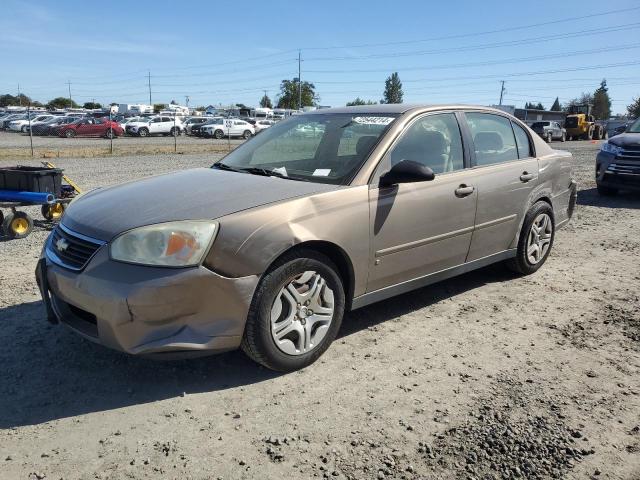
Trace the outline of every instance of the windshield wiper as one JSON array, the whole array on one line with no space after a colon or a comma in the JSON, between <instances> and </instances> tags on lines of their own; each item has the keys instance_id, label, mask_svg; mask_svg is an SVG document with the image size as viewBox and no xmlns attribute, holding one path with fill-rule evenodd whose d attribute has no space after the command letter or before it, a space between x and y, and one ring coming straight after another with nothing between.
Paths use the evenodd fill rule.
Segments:
<instances>
[{"instance_id":1,"label":"windshield wiper","mask_svg":"<svg viewBox=\"0 0 640 480\"><path fill-rule=\"evenodd\" d=\"M301 178L294 178L275 170L271 170L259 167L247 167L238 169L238 171L246 172L252 174L266 176L271 176L290 180L299 181L309 181Z\"/></svg>"},{"instance_id":2,"label":"windshield wiper","mask_svg":"<svg viewBox=\"0 0 640 480\"><path fill-rule=\"evenodd\" d=\"M212 168L229 171L240 172L240 170L223 163L217 163L212 166Z\"/></svg>"}]
</instances>

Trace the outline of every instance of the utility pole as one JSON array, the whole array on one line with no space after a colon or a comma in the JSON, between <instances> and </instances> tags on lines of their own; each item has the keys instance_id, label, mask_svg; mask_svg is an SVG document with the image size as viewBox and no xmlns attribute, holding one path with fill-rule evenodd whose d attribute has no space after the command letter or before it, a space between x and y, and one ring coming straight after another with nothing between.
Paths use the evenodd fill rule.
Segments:
<instances>
[{"instance_id":1,"label":"utility pole","mask_svg":"<svg viewBox=\"0 0 640 480\"><path fill-rule=\"evenodd\" d=\"M153 107L152 99L151 84L151 75L149 70L148 75L148 82L149 100L149 105Z\"/></svg>"},{"instance_id":2,"label":"utility pole","mask_svg":"<svg viewBox=\"0 0 640 480\"><path fill-rule=\"evenodd\" d=\"M187 95L185 95L186 106L188 109L190 97Z\"/></svg>"},{"instance_id":3,"label":"utility pole","mask_svg":"<svg viewBox=\"0 0 640 480\"><path fill-rule=\"evenodd\" d=\"M501 87L500 96L499 105L502 105L503 97L503 95L505 91L505 86L504 88L505 80L501 81Z\"/></svg>"},{"instance_id":4,"label":"utility pole","mask_svg":"<svg viewBox=\"0 0 640 480\"><path fill-rule=\"evenodd\" d=\"M22 106L21 99L20 85L18 82L18 92L19 106Z\"/></svg>"},{"instance_id":5,"label":"utility pole","mask_svg":"<svg viewBox=\"0 0 640 480\"><path fill-rule=\"evenodd\" d=\"M301 52L299 49L298 62L298 73L299 93L298 97L299 102L298 104L299 110L302 110L302 90L301 69Z\"/></svg>"},{"instance_id":6,"label":"utility pole","mask_svg":"<svg viewBox=\"0 0 640 480\"><path fill-rule=\"evenodd\" d=\"M73 106L73 104L71 92L71 84L70 79L67 83L68 87L68 93L70 102L69 107L70 108L74 107Z\"/></svg>"}]
</instances>

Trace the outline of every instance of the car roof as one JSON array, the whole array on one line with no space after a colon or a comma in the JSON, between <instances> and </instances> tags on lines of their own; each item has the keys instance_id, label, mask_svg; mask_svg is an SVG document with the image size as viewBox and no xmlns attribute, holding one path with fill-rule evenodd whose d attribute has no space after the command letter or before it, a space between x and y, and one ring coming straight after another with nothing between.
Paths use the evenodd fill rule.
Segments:
<instances>
[{"instance_id":1,"label":"car roof","mask_svg":"<svg viewBox=\"0 0 640 480\"><path fill-rule=\"evenodd\" d=\"M453 104L430 104L408 103L406 104L383 104L343 107L339 107L326 109L320 109L302 113L299 115L307 115L333 113L339 114L343 113L352 114L381 114L385 113L392 114L402 114L414 110L437 110L460 109L466 109L481 110L489 112L506 113L502 110L490 107L477 105Z\"/></svg>"}]
</instances>

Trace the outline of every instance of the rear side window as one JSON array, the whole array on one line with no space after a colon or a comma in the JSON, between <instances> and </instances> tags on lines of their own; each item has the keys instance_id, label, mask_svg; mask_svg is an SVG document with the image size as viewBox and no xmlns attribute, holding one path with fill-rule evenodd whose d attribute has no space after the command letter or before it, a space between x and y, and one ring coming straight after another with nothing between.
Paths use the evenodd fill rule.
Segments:
<instances>
[{"instance_id":1,"label":"rear side window","mask_svg":"<svg viewBox=\"0 0 640 480\"><path fill-rule=\"evenodd\" d=\"M532 152L530 144L529 137L523 128L519 125L512 121L513 129L515 134L518 152L519 158L528 158L534 156Z\"/></svg>"},{"instance_id":2,"label":"rear side window","mask_svg":"<svg viewBox=\"0 0 640 480\"><path fill-rule=\"evenodd\" d=\"M480 166L513 161L519 158L514 135L510 120L504 117L497 115L482 113L471 112L465 114L473 140L476 160L476 165Z\"/></svg>"}]
</instances>

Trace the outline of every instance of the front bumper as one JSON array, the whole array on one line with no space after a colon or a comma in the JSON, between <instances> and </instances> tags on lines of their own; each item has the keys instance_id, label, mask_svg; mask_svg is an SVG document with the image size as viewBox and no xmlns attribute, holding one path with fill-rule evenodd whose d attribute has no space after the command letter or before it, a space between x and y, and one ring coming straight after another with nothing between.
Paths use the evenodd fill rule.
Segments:
<instances>
[{"instance_id":1,"label":"front bumper","mask_svg":"<svg viewBox=\"0 0 640 480\"><path fill-rule=\"evenodd\" d=\"M176 269L130 265L110 260L106 244L95 255L81 272L74 272L52 262L45 255L41 258L35 275L51 320L63 323L84 337L108 347L132 354L181 357L223 352L239 347L244 329L250 303L258 280L257 276L234 278L223 277L203 267Z\"/></svg>"},{"instance_id":2,"label":"front bumper","mask_svg":"<svg viewBox=\"0 0 640 480\"><path fill-rule=\"evenodd\" d=\"M640 191L640 162L616 158L614 155L600 151L597 156L596 161L596 181L598 185L618 189Z\"/></svg>"}]
</instances>

